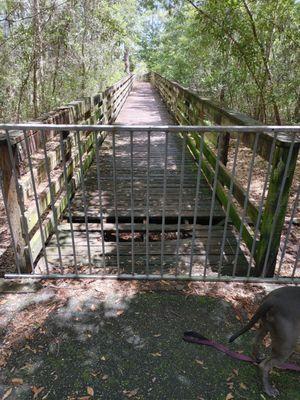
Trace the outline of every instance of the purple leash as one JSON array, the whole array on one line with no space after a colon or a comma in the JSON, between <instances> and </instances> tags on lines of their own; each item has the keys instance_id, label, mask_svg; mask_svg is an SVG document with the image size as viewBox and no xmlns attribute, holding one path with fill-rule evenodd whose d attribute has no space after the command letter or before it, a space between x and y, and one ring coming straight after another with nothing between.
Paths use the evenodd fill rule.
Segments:
<instances>
[{"instance_id":1,"label":"purple leash","mask_svg":"<svg viewBox=\"0 0 300 400\"><path fill-rule=\"evenodd\" d=\"M196 332L190 331L186 331L188 332L184 332L183 340L187 342L193 343L201 345L211 346L224 353L230 357L238 360L248 362L253 364L258 366L258 364L254 359L249 356L232 351L223 345L208 339ZM300 366L290 363L284 363L279 368L284 370L288 370L300 372Z\"/></svg>"}]
</instances>

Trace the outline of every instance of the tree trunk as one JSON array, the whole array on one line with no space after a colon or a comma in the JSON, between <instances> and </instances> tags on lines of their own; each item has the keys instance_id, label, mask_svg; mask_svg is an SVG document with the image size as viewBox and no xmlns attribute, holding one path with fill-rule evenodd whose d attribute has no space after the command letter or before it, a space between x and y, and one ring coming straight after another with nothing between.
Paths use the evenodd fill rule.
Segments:
<instances>
[{"instance_id":1,"label":"tree trunk","mask_svg":"<svg viewBox=\"0 0 300 400\"><path fill-rule=\"evenodd\" d=\"M40 57L41 53L41 40L40 7L40 0L33 0L32 11L33 19L32 17L33 31L33 90L32 94L33 104L33 110L34 118L38 117L39 111L39 93L40 80L41 76L40 75L41 61Z\"/></svg>"},{"instance_id":2,"label":"tree trunk","mask_svg":"<svg viewBox=\"0 0 300 400\"><path fill-rule=\"evenodd\" d=\"M130 55L129 50L127 46L125 46L124 55L124 64L125 68L124 71L126 74L130 74Z\"/></svg>"}]
</instances>

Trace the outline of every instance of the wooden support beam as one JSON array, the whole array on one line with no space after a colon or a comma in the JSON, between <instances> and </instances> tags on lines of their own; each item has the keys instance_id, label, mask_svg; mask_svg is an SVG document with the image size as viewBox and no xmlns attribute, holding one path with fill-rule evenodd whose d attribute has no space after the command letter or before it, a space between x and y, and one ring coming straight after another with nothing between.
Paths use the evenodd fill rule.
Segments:
<instances>
[{"instance_id":1,"label":"wooden support beam","mask_svg":"<svg viewBox=\"0 0 300 400\"><path fill-rule=\"evenodd\" d=\"M257 276L261 275L266 264L265 276L270 277L274 276L276 264L276 260L279 248L281 235L289 197L290 190L292 183L298 156L300 144L296 143L293 148L289 165L287 165L290 149L285 147L276 147L274 155L268 193L265 205L260 228L260 239L255 254L256 267L255 272ZM282 194L280 196L282 181L285 180ZM285 170L287 167L287 172L285 177Z\"/></svg>"},{"instance_id":2,"label":"wooden support beam","mask_svg":"<svg viewBox=\"0 0 300 400\"><path fill-rule=\"evenodd\" d=\"M0 144L0 170L2 182L3 196L7 206L8 218L11 225L13 238L16 249L16 256L21 272L31 272L31 268L25 238L25 232L26 226L22 220L22 207L25 208L20 197L22 191L16 185L18 184L17 179L19 178L14 176L7 142L2 141ZM19 165L16 146L12 146L13 161L15 166L16 173L19 175Z\"/></svg>"}]
</instances>

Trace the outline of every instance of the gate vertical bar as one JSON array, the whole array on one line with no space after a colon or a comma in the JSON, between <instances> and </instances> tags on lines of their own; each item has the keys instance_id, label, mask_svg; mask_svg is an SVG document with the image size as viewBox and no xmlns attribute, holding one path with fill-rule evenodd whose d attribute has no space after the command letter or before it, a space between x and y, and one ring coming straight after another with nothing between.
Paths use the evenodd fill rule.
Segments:
<instances>
[{"instance_id":1,"label":"gate vertical bar","mask_svg":"<svg viewBox=\"0 0 300 400\"><path fill-rule=\"evenodd\" d=\"M183 189L184 176L185 162L186 144L187 140L186 136L186 132L184 132L183 135L182 147L181 162L180 180L179 197L178 212L177 231L176 252L176 265L175 274L177 277L178 273L179 253L180 242L181 224L182 205Z\"/></svg>"},{"instance_id":2,"label":"gate vertical bar","mask_svg":"<svg viewBox=\"0 0 300 400\"><path fill-rule=\"evenodd\" d=\"M86 235L87 246L88 254L89 269L90 275L92 272L92 262L91 258L90 239L89 234L88 217L87 210L88 212L86 193L86 189L84 179L84 170L83 165L82 150L82 146L80 138L80 131L77 131L76 134L77 138L79 155L80 169L81 174L80 175L80 180L82 193L82 197L84 208L84 216Z\"/></svg>"},{"instance_id":3,"label":"gate vertical bar","mask_svg":"<svg viewBox=\"0 0 300 400\"><path fill-rule=\"evenodd\" d=\"M260 224L263 211L263 210L265 195L268 185L271 169L272 162L274 154L276 142L277 134L276 132L273 137L270 154L268 162L267 170L264 183L263 189L259 206L259 210L256 223L255 228L252 247L251 250L250 259L248 268L247 275L249 278L254 257L257 238L259 231Z\"/></svg>"},{"instance_id":4,"label":"gate vertical bar","mask_svg":"<svg viewBox=\"0 0 300 400\"><path fill-rule=\"evenodd\" d=\"M43 229L41 216L38 198L37 190L35 182L35 178L33 172L33 167L30 152L29 144L26 129L22 132L24 133L25 145L27 154L30 173L32 184L34 195L35 201L38 217L38 223L41 236L42 248L43 248L45 263L47 274L49 274L49 268L46 250L45 241L44 231Z\"/></svg>"},{"instance_id":5,"label":"gate vertical bar","mask_svg":"<svg viewBox=\"0 0 300 400\"><path fill-rule=\"evenodd\" d=\"M106 272L106 264L105 243L104 233L103 214L102 198L101 179L100 166L99 153L99 149L98 134L96 131L94 136L95 140L96 158L97 179L97 184L99 200L99 206L101 233L102 256L102 260L104 271L105 274Z\"/></svg>"},{"instance_id":6,"label":"gate vertical bar","mask_svg":"<svg viewBox=\"0 0 300 400\"><path fill-rule=\"evenodd\" d=\"M117 188L117 181L116 160L116 148L115 137L115 133L113 130L112 135L113 156L113 181L114 201L115 218L116 230L116 236L117 256L117 265L118 275L120 275L120 263L119 234L119 230L118 213L118 209Z\"/></svg>"},{"instance_id":7,"label":"gate vertical bar","mask_svg":"<svg viewBox=\"0 0 300 400\"><path fill-rule=\"evenodd\" d=\"M198 211L199 193L200 185L201 181L202 163L203 157L204 133L203 134L199 134L200 139L199 154L198 164L197 177L196 185L195 202L194 208L192 237L191 252L189 270L189 277L193 276L192 275L193 261L194 256L195 240L196 233L197 215Z\"/></svg>"},{"instance_id":8,"label":"gate vertical bar","mask_svg":"<svg viewBox=\"0 0 300 400\"><path fill-rule=\"evenodd\" d=\"M249 194L254 164L257 151L257 147L260 133L256 133L253 149L253 153L252 155L250 164L247 178L247 182L246 195L244 201L243 208L242 217L240 225L238 240L237 242L235 255L232 275L235 276L236 273L238 257L240 249L240 245L242 237L242 233L246 216L247 211L247 207L249 199Z\"/></svg>"},{"instance_id":9,"label":"gate vertical bar","mask_svg":"<svg viewBox=\"0 0 300 400\"><path fill-rule=\"evenodd\" d=\"M63 275L63 267L61 251L59 232L58 227L58 223L57 212L55 206L55 195L53 192L54 190L52 186L51 178L50 169L47 151L46 144L46 142L45 131L41 131L42 139L42 143L44 152L46 169L47 177L49 186L50 196L51 209L52 209L54 224L54 228L56 239L59 258L59 260L61 272Z\"/></svg>"},{"instance_id":10,"label":"gate vertical bar","mask_svg":"<svg viewBox=\"0 0 300 400\"><path fill-rule=\"evenodd\" d=\"M70 227L72 244L73 256L75 272L76 276L78 273L77 260L76 253L75 240L74 236L73 221L71 209L71 202L70 204L71 194L70 185L68 181L68 176L67 172L66 159L65 145L63 136L63 132L59 133L60 140L60 144L61 156L63 167L63 172L67 199L68 215Z\"/></svg>"},{"instance_id":11,"label":"gate vertical bar","mask_svg":"<svg viewBox=\"0 0 300 400\"><path fill-rule=\"evenodd\" d=\"M162 224L161 245L161 276L163 276L164 270L164 246L165 226L165 219L166 199L167 179L168 158L168 149L169 133L167 130L165 133L165 149L164 168L163 189L163 199L162 220Z\"/></svg>"},{"instance_id":12,"label":"gate vertical bar","mask_svg":"<svg viewBox=\"0 0 300 400\"><path fill-rule=\"evenodd\" d=\"M134 172L133 151L133 132L131 129L130 134L130 160L131 180L131 203L130 201L131 207L131 251L132 271L131 270L133 276L135 273L135 245L134 240L135 242L134 234L135 236L134 225Z\"/></svg>"},{"instance_id":13,"label":"gate vertical bar","mask_svg":"<svg viewBox=\"0 0 300 400\"><path fill-rule=\"evenodd\" d=\"M217 156L214 174L213 189L211 206L210 211L209 221L208 236L206 250L205 259L204 270L204 274L203 275L205 280L206 276L208 263L208 257L210 250L211 240L212 230L212 226L214 210L216 197L216 192L218 181L219 168L222 145L221 147L222 140L218 140L217 152ZM222 131L221 133L220 131L219 135L223 135Z\"/></svg>"},{"instance_id":14,"label":"gate vertical bar","mask_svg":"<svg viewBox=\"0 0 300 400\"><path fill-rule=\"evenodd\" d=\"M232 202L233 187L234 181L236 174L236 167L237 163L238 153L240 142L241 137L240 134L237 134L236 144L235 148L233 165L232 168L230 185L228 197L228 201L226 209L226 214L223 233L222 238L221 248L220 255L220 259L218 269L218 277L220 278L221 275L222 265L224 255L224 251L226 240L227 230L228 226L230 209Z\"/></svg>"},{"instance_id":15,"label":"gate vertical bar","mask_svg":"<svg viewBox=\"0 0 300 400\"><path fill-rule=\"evenodd\" d=\"M298 268L298 264L300 259L300 244L299 244L297 253L296 258L293 269L292 276L293 280L295 277L296 269Z\"/></svg>"},{"instance_id":16,"label":"gate vertical bar","mask_svg":"<svg viewBox=\"0 0 300 400\"><path fill-rule=\"evenodd\" d=\"M149 189L150 181L150 158L151 138L151 133L149 130L147 133L147 181L146 186L147 184L146 191L146 274L149 275L149 202L150 204L149 199L150 193Z\"/></svg>"}]
</instances>

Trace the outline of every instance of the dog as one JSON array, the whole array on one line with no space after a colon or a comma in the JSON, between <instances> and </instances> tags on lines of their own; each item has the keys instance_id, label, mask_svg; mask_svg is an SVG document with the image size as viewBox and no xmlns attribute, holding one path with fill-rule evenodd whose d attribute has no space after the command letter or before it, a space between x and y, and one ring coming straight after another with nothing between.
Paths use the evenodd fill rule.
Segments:
<instances>
[{"instance_id":1,"label":"dog","mask_svg":"<svg viewBox=\"0 0 300 400\"><path fill-rule=\"evenodd\" d=\"M235 334L230 337L229 342L233 342L238 337L250 329L254 324L260 320L260 326L256 334L253 349L253 356L259 361L258 355L259 349L259 344L269 331L271 337L272 345L272 349L270 357L265 358L259 363L259 367L262 373L262 380L265 393L272 397L276 397L279 393L277 389L271 386L269 379L269 373L272 368L279 366L285 362L294 352L300 353L300 287L283 287L273 291L264 298L260 306L248 324Z\"/></svg>"}]
</instances>

